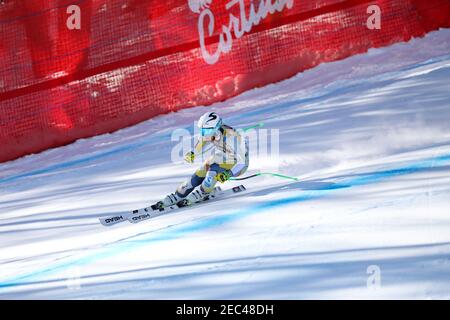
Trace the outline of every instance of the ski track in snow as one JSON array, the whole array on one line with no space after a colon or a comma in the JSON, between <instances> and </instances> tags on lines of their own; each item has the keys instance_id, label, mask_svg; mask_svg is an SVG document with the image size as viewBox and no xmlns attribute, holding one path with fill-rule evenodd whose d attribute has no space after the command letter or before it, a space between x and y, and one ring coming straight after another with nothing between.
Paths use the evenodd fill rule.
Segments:
<instances>
[{"instance_id":1,"label":"ski track in snow","mask_svg":"<svg viewBox=\"0 0 450 320\"><path fill-rule=\"evenodd\" d=\"M147 205L172 189L194 169L185 165L166 163L173 145L170 141L172 129L182 127L192 132L192 123L206 109L198 107L159 117L115 133L77 141L73 144L0 165L0 243L0 298L270 298L450 298L450 230L448 213L450 188L450 30L441 30L426 37L320 66L282 82L248 92L212 107L224 116L227 123L242 127L264 120L266 127L280 129L280 173L297 175L302 181L294 183L265 178L243 181L249 191L235 197L232 205L218 202L169 214L134 225L125 222L107 229L98 223L98 218ZM380 266L382 285L377 290L366 286L368 266ZM80 273L80 285L73 288L73 278ZM254 160L248 173L259 168Z\"/></svg>"},{"instance_id":2,"label":"ski track in snow","mask_svg":"<svg viewBox=\"0 0 450 320\"><path fill-rule=\"evenodd\" d=\"M375 183L383 179L391 178L400 175L416 173L421 171L443 166L450 165L450 154L448 155L423 161L406 167L370 173L362 174L355 179L345 180L338 184L330 183L320 187L316 190L312 191L301 192L294 196L288 197L281 197L276 200L266 201L261 204L223 215L216 216L204 219L194 223L190 222L185 224L178 228L169 226L161 230L154 230L150 232L150 238L147 234L143 235L139 234L128 239L123 239L119 242L114 244L101 253L97 253L91 256L77 258L73 261L66 262L49 268L18 277L16 280L0 283L0 287L5 287L22 285L24 280L29 281L37 281L40 277L54 274L59 271L75 265L86 265L108 256L116 255L143 245L147 245L152 242L176 239L187 235L191 233L211 228L236 220L244 218L249 215L261 213L267 210L286 205L320 198L335 190L354 187L360 185ZM272 192L269 189L257 192L248 192L242 196L260 193ZM304 183L303 182L286 185L282 187L293 188L297 188L293 185ZM281 187L276 187L272 189L278 189ZM165 232L166 228L171 230ZM160 233L155 236L154 233Z\"/></svg>"}]
</instances>

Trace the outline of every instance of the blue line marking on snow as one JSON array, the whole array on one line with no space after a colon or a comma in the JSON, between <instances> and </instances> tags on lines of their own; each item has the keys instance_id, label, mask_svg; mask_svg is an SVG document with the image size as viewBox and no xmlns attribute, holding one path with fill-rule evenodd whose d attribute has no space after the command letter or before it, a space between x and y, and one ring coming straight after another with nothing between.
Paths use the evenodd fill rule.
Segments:
<instances>
[{"instance_id":1,"label":"blue line marking on snow","mask_svg":"<svg viewBox=\"0 0 450 320\"><path fill-rule=\"evenodd\" d=\"M81 164L87 163L91 161L96 160L115 154L127 151L135 147L136 146L130 145L129 146L116 149L110 151L95 155L66 162L53 165L47 167L42 169L34 170L29 172L16 175L0 179L0 183L11 182L21 178L35 176L41 174L46 174L56 170L68 168L74 166Z\"/></svg>"},{"instance_id":2,"label":"blue line marking on snow","mask_svg":"<svg viewBox=\"0 0 450 320\"><path fill-rule=\"evenodd\" d=\"M281 206L287 205L320 198L343 188L347 188L379 182L388 178L421 172L446 165L450 165L450 154L448 154L414 163L403 167L360 174L353 178L345 179L336 184L327 185L316 190L303 191L297 195L278 199L265 202L235 211L231 213L214 216L179 227L169 228L164 230L136 236L134 240L128 240L111 244L106 247L103 251L82 257L68 259L65 261L55 264L37 271L24 274L11 278L0 283L0 288L4 289L10 287L23 286L38 281L43 278L48 276L55 275L71 267L88 265L99 260L111 257L157 242L177 239L186 235L196 232L212 228L228 223ZM64 278L55 278L49 281L60 281Z\"/></svg>"},{"instance_id":3,"label":"blue line marking on snow","mask_svg":"<svg viewBox=\"0 0 450 320\"><path fill-rule=\"evenodd\" d=\"M170 139L170 133L160 136L161 135L154 136L145 141L130 144L126 146L115 148L111 150L69 161L49 166L45 168L31 171L26 173L19 174L4 178L0 178L0 184L14 181L22 178L35 176L37 175L50 173L57 170L69 168L77 165L84 164L110 156L119 154L125 152L131 151L146 145L151 144L161 139Z\"/></svg>"}]
</instances>

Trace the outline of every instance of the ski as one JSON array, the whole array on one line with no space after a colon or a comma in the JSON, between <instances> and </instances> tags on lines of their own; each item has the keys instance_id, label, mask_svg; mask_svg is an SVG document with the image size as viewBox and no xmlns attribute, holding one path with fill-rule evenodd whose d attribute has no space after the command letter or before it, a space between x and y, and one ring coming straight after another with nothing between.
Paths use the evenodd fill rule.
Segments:
<instances>
[{"instance_id":1,"label":"ski","mask_svg":"<svg viewBox=\"0 0 450 320\"><path fill-rule=\"evenodd\" d=\"M127 216L128 221L132 223L136 223L156 217L175 210L183 208L190 208L196 206L205 202L209 202L222 199L227 196L235 194L247 190L242 184L238 186L225 190L221 190L220 187L212 194L207 195L206 197L194 203L189 205L182 201L177 204L168 207L162 208L158 208L154 205L143 209L135 210L132 215Z\"/></svg>"},{"instance_id":2,"label":"ski","mask_svg":"<svg viewBox=\"0 0 450 320\"><path fill-rule=\"evenodd\" d=\"M149 213L155 209L151 208L156 205L152 205L152 206L144 208L118 214L117 215L104 218L99 218L101 224L105 226L111 226L125 221L129 221L133 223L141 221L137 219L145 220L151 218ZM221 187L215 187L214 192L221 191ZM151 216L151 217L155 217L161 214L154 213ZM139 218L130 219L134 217L138 217Z\"/></svg>"},{"instance_id":3,"label":"ski","mask_svg":"<svg viewBox=\"0 0 450 320\"><path fill-rule=\"evenodd\" d=\"M99 218L100 223L105 226L111 226L121 222L127 221L128 216L132 215L132 213L130 212L124 212L124 213L113 216L108 217L104 218Z\"/></svg>"},{"instance_id":4,"label":"ski","mask_svg":"<svg viewBox=\"0 0 450 320\"><path fill-rule=\"evenodd\" d=\"M233 194L241 192L247 189L242 185L240 185L229 189L223 190L219 187L216 187L214 193L209 195L202 199L190 205L184 205L181 203L160 209L156 208L155 204L148 207L143 208L127 212L104 218L99 218L100 223L104 226L110 226L126 221L133 223L137 223L152 218L159 216L171 211L182 208L191 207L199 204L205 202L214 201Z\"/></svg>"}]
</instances>

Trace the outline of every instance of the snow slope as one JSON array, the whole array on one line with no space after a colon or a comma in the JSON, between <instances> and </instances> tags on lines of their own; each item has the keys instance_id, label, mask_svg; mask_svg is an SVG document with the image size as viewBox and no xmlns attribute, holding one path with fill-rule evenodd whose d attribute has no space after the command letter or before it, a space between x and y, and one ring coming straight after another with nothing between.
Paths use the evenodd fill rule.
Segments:
<instances>
[{"instance_id":1,"label":"snow slope","mask_svg":"<svg viewBox=\"0 0 450 320\"><path fill-rule=\"evenodd\" d=\"M320 66L282 82L251 91L208 108L200 107L158 117L115 133L78 141L74 144L33 155L0 165L0 299L80 299L169 299L246 299L425 298L450 299L450 30L440 30L425 37ZM169 162L174 142L170 141L172 131L180 127L192 130L193 122L206 110L217 110L231 126L245 127L263 120L266 129L279 129L279 162L254 155L248 173L266 170L297 176L301 181L295 182L269 177L246 180L247 192L228 201L215 202L165 215L134 225L127 222L108 228L101 226L97 219L148 205L170 192L196 168L189 165Z\"/></svg>"}]
</instances>

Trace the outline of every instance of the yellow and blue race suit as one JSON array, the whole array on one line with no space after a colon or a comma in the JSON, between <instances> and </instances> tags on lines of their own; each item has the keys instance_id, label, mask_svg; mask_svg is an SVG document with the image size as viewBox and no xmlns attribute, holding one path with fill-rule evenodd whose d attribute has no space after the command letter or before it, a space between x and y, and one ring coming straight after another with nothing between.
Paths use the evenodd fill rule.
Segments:
<instances>
[{"instance_id":1,"label":"yellow and blue race suit","mask_svg":"<svg viewBox=\"0 0 450 320\"><path fill-rule=\"evenodd\" d=\"M201 191L205 193L211 192L214 188L217 182L217 175L226 172L229 176L236 177L241 175L247 170L249 163L249 151L248 142L238 131L227 125L222 125L212 140L206 140L202 137L198 138L193 151L193 155L203 155L208 151L212 151L203 163L189 179L183 183L177 188L176 192L179 197L185 197L198 186L201 185Z\"/></svg>"}]
</instances>

